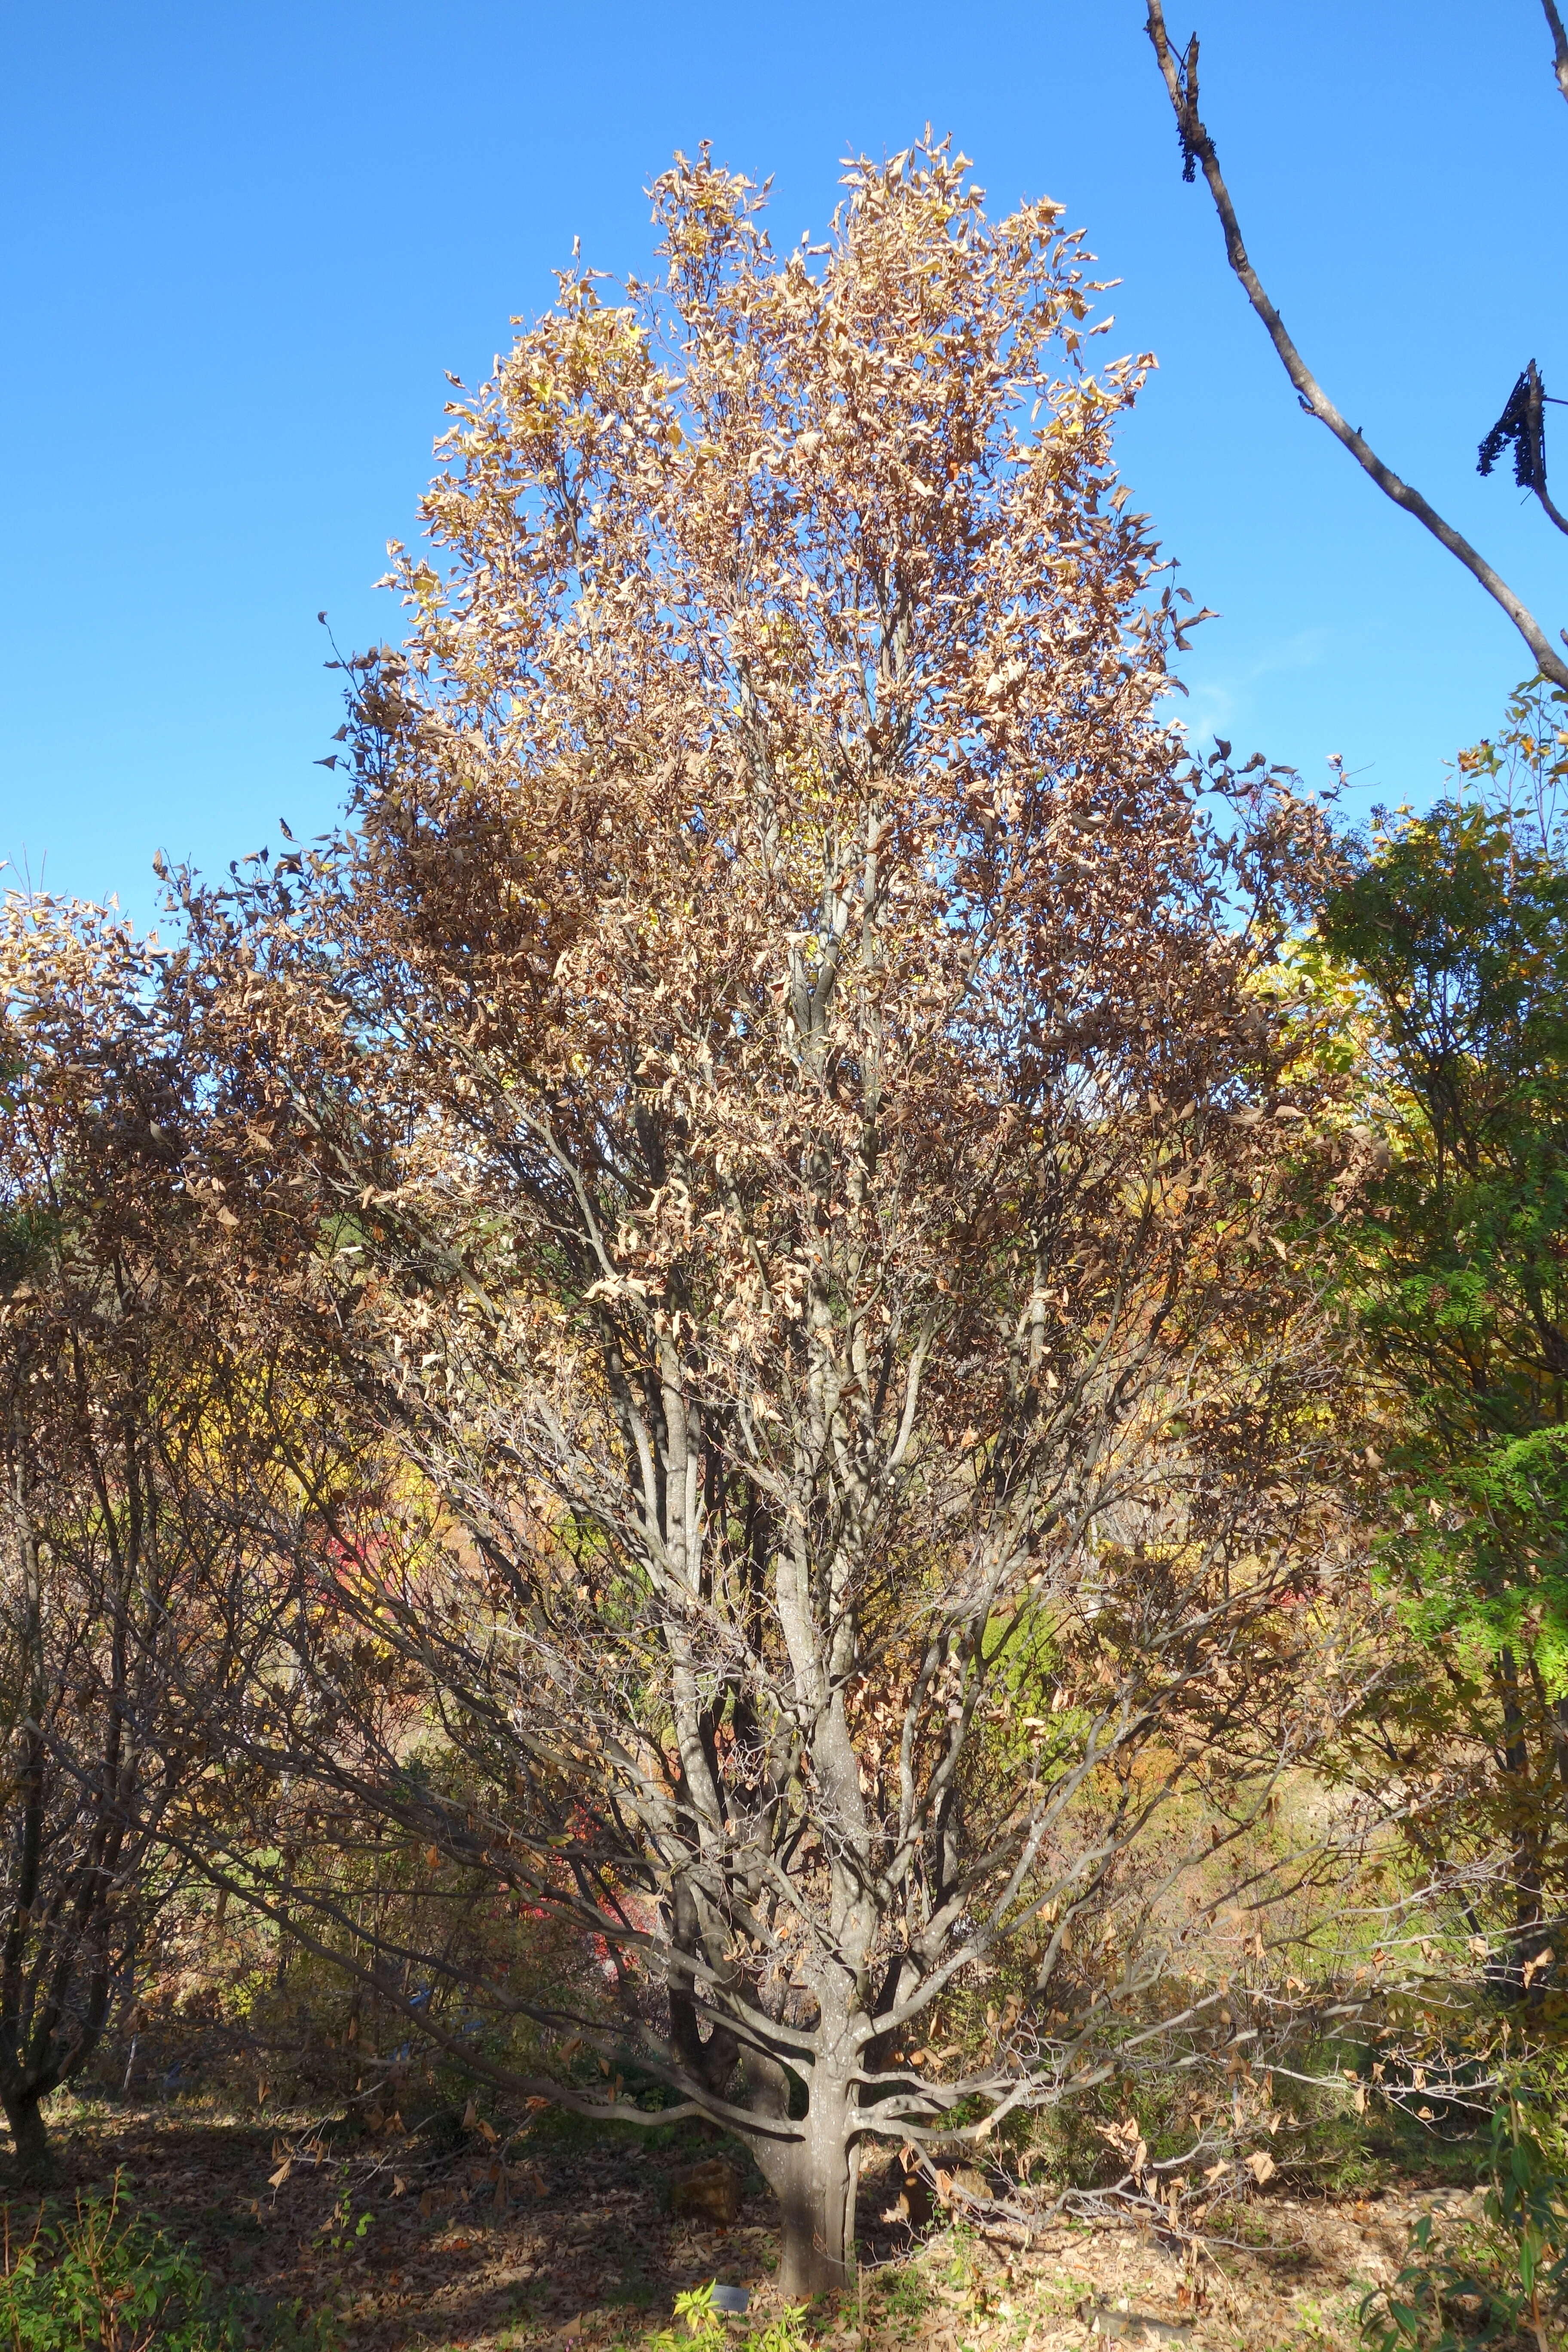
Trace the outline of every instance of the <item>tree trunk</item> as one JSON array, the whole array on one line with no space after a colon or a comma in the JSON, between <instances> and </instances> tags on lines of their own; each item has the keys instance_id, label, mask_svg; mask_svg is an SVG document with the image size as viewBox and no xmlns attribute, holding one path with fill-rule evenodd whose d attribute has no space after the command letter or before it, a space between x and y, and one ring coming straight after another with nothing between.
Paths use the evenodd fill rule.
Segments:
<instances>
[{"instance_id":1,"label":"tree trunk","mask_svg":"<svg viewBox=\"0 0 1568 2352\"><path fill-rule=\"evenodd\" d=\"M1533 1782L1528 1724L1522 1702L1514 1652L1506 1644L1500 1652L1497 1677L1502 1710L1504 1738L1503 1759L1505 1776L1512 1784L1512 1818L1509 1825L1512 1857L1515 1918L1507 1978L1510 1997L1518 1999L1525 1984L1522 1969L1540 1937L1542 1915L1542 1832L1546 1807Z\"/></svg>"},{"instance_id":2,"label":"tree trunk","mask_svg":"<svg viewBox=\"0 0 1568 2352\"><path fill-rule=\"evenodd\" d=\"M17 2179L27 2187L46 2188L53 2184L55 2168L39 2100L36 2095L15 2101L6 2098L4 2105L14 2145L14 2165Z\"/></svg>"},{"instance_id":3,"label":"tree trunk","mask_svg":"<svg viewBox=\"0 0 1568 2352\"><path fill-rule=\"evenodd\" d=\"M855 2230L858 2152L849 2140L855 2115L848 2086L825 2074L820 2063L813 2068L805 2137L761 2157L781 2208L781 2260L778 2282L782 2294L790 2299L811 2298L848 2286L855 2276Z\"/></svg>"}]
</instances>

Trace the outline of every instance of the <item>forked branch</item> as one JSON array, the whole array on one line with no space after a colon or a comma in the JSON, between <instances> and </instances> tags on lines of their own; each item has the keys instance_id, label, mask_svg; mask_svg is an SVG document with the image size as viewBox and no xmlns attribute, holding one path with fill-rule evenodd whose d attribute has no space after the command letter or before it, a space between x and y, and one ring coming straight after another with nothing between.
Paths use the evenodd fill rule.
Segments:
<instances>
[{"instance_id":1,"label":"forked branch","mask_svg":"<svg viewBox=\"0 0 1568 2352\"><path fill-rule=\"evenodd\" d=\"M1322 421L1389 499L1416 519L1465 567L1509 616L1529 647L1538 670L1560 686L1568 687L1568 665L1524 603L1468 541L1442 517L1422 495L1384 462L1358 429L1350 426L1306 364L1248 257L1214 143L1198 109L1198 42L1195 34L1180 55L1172 46L1160 0L1149 0L1147 26L1174 111L1188 179L1200 164L1223 227L1228 262L1264 326L1305 410ZM1546 0L1549 16L1556 20L1556 9ZM1559 79L1565 70L1560 47ZM1554 39L1561 34L1560 23L1553 22Z\"/></svg>"}]
</instances>

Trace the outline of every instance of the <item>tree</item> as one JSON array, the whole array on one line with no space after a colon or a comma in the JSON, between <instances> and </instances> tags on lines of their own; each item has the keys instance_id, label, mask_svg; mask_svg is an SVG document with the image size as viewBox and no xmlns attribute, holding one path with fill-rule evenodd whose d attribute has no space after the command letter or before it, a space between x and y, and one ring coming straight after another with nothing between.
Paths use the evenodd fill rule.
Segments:
<instances>
[{"instance_id":1,"label":"tree","mask_svg":"<svg viewBox=\"0 0 1568 2352\"><path fill-rule=\"evenodd\" d=\"M223 1115L259 1199L313 1167L290 1277L315 1330L338 1329L341 1392L395 1461L299 1560L299 1673L250 1703L246 1735L275 1765L388 1808L437 1851L600 1938L614 1981L527 2011L564 2041L559 2071L521 2086L634 2124L696 2111L743 2135L783 2203L786 2292L839 2282L851 2262L861 2142L977 2143L1014 2114L1146 2063L1205 1967L1234 1841L1336 1715L1334 1417L1311 1268L1284 1265L1292 1136L1314 1112L1256 982L1302 898L1322 830L1275 773L1194 769L1157 712L1177 611L1111 467L1111 434L1142 371L1088 372L1082 257L1045 202L991 224L959 158L931 146L853 171L828 242L774 260L744 179L682 160L655 190L666 277L609 303L582 270L455 418L426 512L437 560L396 553L414 636L350 665L354 833L227 894L189 893L213 1066L236 1071ZM468 1784L455 1801L351 1702L342 1612L396 1670L424 1674ZM931 2046L943 2012L990 1979L1016 1987L973 2067ZM608 2072L675 2095L661 2111L572 2077L583 2038ZM1245 1894L1251 1938L1298 1853Z\"/></svg>"},{"instance_id":2,"label":"tree","mask_svg":"<svg viewBox=\"0 0 1568 2352\"><path fill-rule=\"evenodd\" d=\"M1147 29L1175 117L1186 181L1201 167L1222 227L1228 261L1268 336L1305 412L1324 425L1385 496L1415 519L1467 569L1513 622L1541 674L1560 688L1568 688L1568 662L1525 604L1485 559L1417 490L1389 467L1358 428L1348 423L1305 362L1247 254L1232 196L1221 169L1215 143L1199 111L1198 39L1194 33L1180 52L1171 43L1161 0L1148 0ZM1506 443L1514 446L1516 480L1532 493L1553 525L1568 532L1568 520L1555 506L1547 488L1542 400L1546 397L1533 360L1521 376L1500 418L1480 445L1480 471L1489 473ZM1568 42L1554 0L1543 0L1559 86L1568 100Z\"/></svg>"},{"instance_id":3,"label":"tree","mask_svg":"<svg viewBox=\"0 0 1568 2352\"><path fill-rule=\"evenodd\" d=\"M1321 945L1355 975L1369 1018L1368 1110L1387 1143L1388 1169L1344 1229L1353 1291L1378 1373L1393 1398L1396 1442L1388 1448L1387 1557L1426 1654L1441 1662L1436 1705L1450 1760L1456 1730L1491 1761L1481 1829L1506 1841L1514 1940L1523 1946L1561 1912L1568 1855L1568 874L1556 802L1564 774L1563 693L1535 688L1516 697L1504 736L1462 757L1458 788L1422 817L1391 818L1363 849L1359 870L1324 901ZM1445 1780L1449 1838L1466 1817ZM1399 1750L1400 1717L1391 1711L1380 1740Z\"/></svg>"},{"instance_id":4,"label":"tree","mask_svg":"<svg viewBox=\"0 0 1568 2352\"><path fill-rule=\"evenodd\" d=\"M13 898L0 929L0 1714L6 1749L0 1820L0 2094L23 2176L46 2179L51 2167L41 2103L80 2071L132 1999L159 1912L181 1880L165 1835L212 1761L200 1703L238 1665L223 1643L223 1618L207 1608L218 1522L210 1510L244 1458L231 1439L237 1362L218 1336L235 1318L219 1308L226 1211L220 1194L187 1181L184 1164L197 1123L180 1028L181 990L119 921L91 909Z\"/></svg>"}]
</instances>

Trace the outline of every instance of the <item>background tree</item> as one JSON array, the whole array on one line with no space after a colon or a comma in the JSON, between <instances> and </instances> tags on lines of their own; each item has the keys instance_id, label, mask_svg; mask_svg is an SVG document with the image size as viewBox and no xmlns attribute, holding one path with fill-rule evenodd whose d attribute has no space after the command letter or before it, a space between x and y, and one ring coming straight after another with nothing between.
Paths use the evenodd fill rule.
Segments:
<instances>
[{"instance_id":1,"label":"background tree","mask_svg":"<svg viewBox=\"0 0 1568 2352\"><path fill-rule=\"evenodd\" d=\"M240 1329L222 1281L227 1233L237 1222L216 1190L191 1181L186 1164L197 1123L181 1016L189 1002L157 954L100 912L17 898L8 902L0 933L0 1704L5 1745L0 1831L0 2093L21 2169L34 2179L50 2168L41 2102L89 2062L106 2031L132 2001L157 1916L181 1878L166 1836L212 1763L205 1704L238 1668L209 1598L223 1565L217 1502L251 1477L247 1449L236 1444Z\"/></svg>"},{"instance_id":2,"label":"background tree","mask_svg":"<svg viewBox=\"0 0 1568 2352\"><path fill-rule=\"evenodd\" d=\"M1507 1851L1512 1928L1521 1947L1562 1912L1568 1838L1568 890L1558 798L1565 774L1563 693L1532 689L1515 698L1504 735L1461 758L1457 789L1423 816L1389 818L1361 853L1360 869L1324 903L1321 945L1356 975L1367 1015L1366 1110L1387 1143L1389 1166L1343 1230L1363 1325L1397 1433L1383 1472L1387 1557L1438 1684L1415 1700L1409 1721L1390 1710L1377 1737L1385 1762L1408 1770L1413 1745L1428 1744L1441 1769L1428 1815L1455 1844L1467 1814L1484 1848L1500 1835ZM1454 1768L1475 1769L1478 1756L1490 1764L1468 1790Z\"/></svg>"},{"instance_id":3,"label":"background tree","mask_svg":"<svg viewBox=\"0 0 1568 2352\"><path fill-rule=\"evenodd\" d=\"M742 2134L783 2202L787 2292L843 2277L864 2137L952 2144L1152 2056L1228 1890L1227 1845L1336 1716L1332 1391L1310 1276L1281 1264L1292 1133L1314 1114L1253 984L1300 898L1321 829L1272 775L1193 774L1157 711L1175 612L1111 467L1111 432L1140 370L1084 371L1088 285L1048 203L990 224L960 162L941 147L854 169L827 247L773 258L746 181L683 161L656 189L666 278L608 303L584 271L455 418L426 515L440 562L398 554L413 642L351 664L354 835L193 913L215 992L205 1034L258 1199L313 1161L294 1280L322 1330L337 1318L343 1389L408 1466L297 1555L302 1584L426 1676L468 1785L455 1800L354 1706L328 1611L301 1610L299 1672L247 1707L246 1738L274 1764L392 1809L436 1850L601 1938L615 1984L532 2012L605 2064ZM1019 1992L973 2069L929 2046L942 2005L1008 1963ZM655 2114L571 2078L521 2083L633 2123ZM1247 1869L1249 1937L1299 1855Z\"/></svg>"}]
</instances>

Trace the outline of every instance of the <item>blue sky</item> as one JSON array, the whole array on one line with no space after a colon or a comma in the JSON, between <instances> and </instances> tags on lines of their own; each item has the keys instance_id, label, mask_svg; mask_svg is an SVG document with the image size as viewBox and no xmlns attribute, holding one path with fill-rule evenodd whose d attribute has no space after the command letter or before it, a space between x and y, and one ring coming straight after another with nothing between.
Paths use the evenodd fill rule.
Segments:
<instances>
[{"instance_id":1,"label":"blue sky","mask_svg":"<svg viewBox=\"0 0 1568 2352\"><path fill-rule=\"evenodd\" d=\"M773 176L779 241L826 220L843 153L899 149L928 121L956 135L997 207L1039 191L1060 197L1119 285L1115 347L1155 351L1161 369L1122 440L1123 469L1199 601L1220 610L1187 661L1188 719L1321 779L1339 751L1363 800L1429 800L1454 750L1492 726L1525 654L1480 591L1302 415L1226 266L1205 193L1181 184L1173 131L1135 0L840 0L812 5L536 5L536 0L58 0L7 11L1 130L5 564L0 565L0 854L49 886L153 912L155 848L216 868L275 835L279 813L306 833L331 821L335 787L316 761L340 716L315 613L325 606L345 644L396 632L396 606L373 591L388 536L409 536L450 369L475 381L519 314L542 309L573 241L612 272L643 267L650 247L643 188L678 146ZM1568 337L1555 236L1568 191L1568 125L1537 0L1197 1L1205 105L1256 259L1306 354L1346 414L1485 551L1553 632L1568 616L1565 547L1503 474L1478 479L1474 447L1528 357L1568 393ZM1568 489L1568 409L1555 429Z\"/></svg>"}]
</instances>

